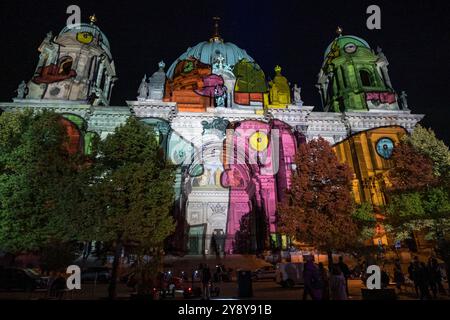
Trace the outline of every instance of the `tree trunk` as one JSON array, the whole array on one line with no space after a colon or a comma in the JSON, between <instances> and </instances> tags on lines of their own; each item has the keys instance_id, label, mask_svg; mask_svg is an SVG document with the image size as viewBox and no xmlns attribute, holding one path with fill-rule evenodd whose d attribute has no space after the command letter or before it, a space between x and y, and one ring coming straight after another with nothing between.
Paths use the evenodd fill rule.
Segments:
<instances>
[{"instance_id":1,"label":"tree trunk","mask_svg":"<svg viewBox=\"0 0 450 320\"><path fill-rule=\"evenodd\" d=\"M117 283L118 269L121 255L122 251L122 242L120 238L119 238L116 243L114 259L113 261L111 278L108 290L108 298L111 300L115 299L117 294Z\"/></svg>"},{"instance_id":2,"label":"tree trunk","mask_svg":"<svg viewBox=\"0 0 450 320\"><path fill-rule=\"evenodd\" d=\"M415 232L413 230L411 233L412 237L411 238L413 242L414 247L414 251L415 253L419 252L419 242Z\"/></svg>"},{"instance_id":3,"label":"tree trunk","mask_svg":"<svg viewBox=\"0 0 450 320\"><path fill-rule=\"evenodd\" d=\"M328 267L330 274L332 273L333 269L333 263L332 250L328 250L327 252L328 260Z\"/></svg>"}]
</instances>

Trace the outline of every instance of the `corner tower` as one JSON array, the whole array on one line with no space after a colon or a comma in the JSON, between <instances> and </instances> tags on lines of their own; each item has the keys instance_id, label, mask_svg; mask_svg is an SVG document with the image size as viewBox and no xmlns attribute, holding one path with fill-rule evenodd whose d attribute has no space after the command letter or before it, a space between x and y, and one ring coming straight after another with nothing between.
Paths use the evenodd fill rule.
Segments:
<instances>
[{"instance_id":1,"label":"corner tower","mask_svg":"<svg viewBox=\"0 0 450 320\"><path fill-rule=\"evenodd\" d=\"M113 85L117 78L113 59L111 53L109 41L103 32L95 24L96 18L94 14L90 19L90 23L83 23L71 26L67 26L55 37L50 31L39 48L40 56L35 72L21 98L37 100L41 99L75 101L97 105L109 105Z\"/></svg>"},{"instance_id":2,"label":"corner tower","mask_svg":"<svg viewBox=\"0 0 450 320\"><path fill-rule=\"evenodd\" d=\"M366 41L358 37L350 35L342 35L342 29L338 28L337 32L338 36L335 39L328 47L325 53L323 65L318 78L318 87L322 100L324 111L331 112L363 111L378 110L399 110L398 98L392 86L387 70L388 62L380 48L376 54Z\"/></svg>"}]
</instances>

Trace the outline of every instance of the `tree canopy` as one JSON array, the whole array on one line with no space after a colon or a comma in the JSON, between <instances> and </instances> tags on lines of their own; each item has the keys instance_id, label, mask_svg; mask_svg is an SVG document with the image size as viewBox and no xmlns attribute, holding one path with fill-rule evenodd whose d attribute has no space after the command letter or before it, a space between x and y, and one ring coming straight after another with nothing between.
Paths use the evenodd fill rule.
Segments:
<instances>
[{"instance_id":1,"label":"tree canopy","mask_svg":"<svg viewBox=\"0 0 450 320\"><path fill-rule=\"evenodd\" d=\"M171 215L171 211L174 199L174 166L165 160L152 128L136 119L130 118L126 124L117 128L114 133L98 144L98 152L96 163L97 178L92 190L91 205L100 215L100 223L97 232L97 240L117 240L138 242L145 248L160 247L162 243L174 230L174 223Z\"/></svg>"},{"instance_id":2,"label":"tree canopy","mask_svg":"<svg viewBox=\"0 0 450 320\"><path fill-rule=\"evenodd\" d=\"M339 162L329 143L322 137L299 146L295 159L296 169L288 195L287 199L279 208L281 231L293 237L297 240L313 245L319 249L328 251L333 250L342 250L356 242L358 237L358 227L352 216L354 209L351 193L352 189L351 171L347 165Z\"/></svg>"},{"instance_id":3,"label":"tree canopy","mask_svg":"<svg viewBox=\"0 0 450 320\"><path fill-rule=\"evenodd\" d=\"M77 154L72 154L66 149L68 137L64 126L59 115L46 111L36 114L29 112L3 113L0 117L0 241L2 249L16 253L28 250L38 250L54 241L68 241L73 240L73 229L66 220L75 215L81 187L78 173L84 161L83 157Z\"/></svg>"}]
</instances>

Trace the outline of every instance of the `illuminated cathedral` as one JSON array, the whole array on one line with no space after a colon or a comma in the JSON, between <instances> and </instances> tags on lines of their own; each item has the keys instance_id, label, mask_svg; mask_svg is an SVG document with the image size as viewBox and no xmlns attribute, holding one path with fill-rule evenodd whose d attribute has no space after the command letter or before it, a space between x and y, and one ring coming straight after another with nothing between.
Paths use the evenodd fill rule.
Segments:
<instances>
[{"instance_id":1,"label":"illuminated cathedral","mask_svg":"<svg viewBox=\"0 0 450 320\"><path fill-rule=\"evenodd\" d=\"M302 102L300 86L291 86L279 65L267 74L246 51L220 37L217 18L212 37L189 48L168 67L161 60L151 76L141 79L125 79L137 83L137 97L122 106L110 106L109 101L117 77L110 43L92 15L90 23L65 28L57 35L49 33L40 45L38 64L30 80L21 84L14 102L0 103L0 109L7 112L30 108L36 110L49 109L61 114L67 126L72 146L85 154L91 152L91 141L94 136L105 138L130 117L136 117L153 128L167 158L177 165L175 189L176 197L173 215L177 222L177 230L169 248L191 254L234 253L252 253L275 247L287 248L288 240L277 232L277 204L290 186L296 150L299 145L320 136L332 144L339 160L348 163L353 170L353 194L357 202L371 202L377 215L382 216L385 199L382 190L383 174L392 165L389 159L396 144L403 135L411 131L424 115L413 114L408 106L405 93L397 94L390 80L388 69L389 63L381 49L373 50L366 41L356 36L342 34L341 29L325 51L322 65L317 67L319 73L317 86L323 104L320 112ZM373 242L385 244L389 241L382 228L378 228Z\"/></svg>"}]
</instances>

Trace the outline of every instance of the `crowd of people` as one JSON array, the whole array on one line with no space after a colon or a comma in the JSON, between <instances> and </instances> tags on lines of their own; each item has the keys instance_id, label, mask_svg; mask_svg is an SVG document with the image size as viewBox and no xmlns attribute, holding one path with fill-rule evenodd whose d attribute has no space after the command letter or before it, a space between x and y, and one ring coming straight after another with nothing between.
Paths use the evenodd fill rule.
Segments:
<instances>
[{"instance_id":1,"label":"crowd of people","mask_svg":"<svg viewBox=\"0 0 450 320\"><path fill-rule=\"evenodd\" d=\"M223 264L216 265L215 269L213 272L207 264L200 264L199 269L197 272L199 278L202 285L202 300L209 300L213 292L215 297L220 294L220 288L215 284L225 281L232 281L232 274L233 270L229 268L227 270Z\"/></svg>"},{"instance_id":2,"label":"crowd of people","mask_svg":"<svg viewBox=\"0 0 450 320\"><path fill-rule=\"evenodd\" d=\"M428 300L437 298L438 293L445 295L446 291L442 282L442 275L440 267L436 258L432 257L428 258L428 263L420 262L419 258L416 256L410 264L408 268L408 274L409 278L413 283L416 296L422 300ZM401 270L397 266L397 279L402 280ZM398 288L401 288L401 284L397 284Z\"/></svg>"},{"instance_id":3,"label":"crowd of people","mask_svg":"<svg viewBox=\"0 0 450 320\"><path fill-rule=\"evenodd\" d=\"M317 267L311 256L307 260L304 266L303 277L304 281L303 300L307 300L309 296L313 300L347 300L349 296L348 281L351 273L348 265L343 262L343 257L339 257L339 262L332 267L330 273L320 261Z\"/></svg>"},{"instance_id":4,"label":"crowd of people","mask_svg":"<svg viewBox=\"0 0 450 320\"><path fill-rule=\"evenodd\" d=\"M344 263L343 257L339 257L339 262L333 265L330 271L325 268L323 263L315 264L312 257L305 262L303 275L304 279L304 285L303 298L305 301L309 297L313 300L347 300L349 296L348 281L355 272L351 270L346 263ZM408 268L408 275L404 275L399 258L394 262L393 275L392 279L397 289L398 293L406 293L405 290L409 283L413 284L416 297L422 300L427 300L436 299L440 293L442 295L448 295L443 284L443 276L437 259L433 257L429 258L427 263L423 262L422 263L416 255ZM381 289L387 289L391 281L391 277L384 265L381 270ZM368 275L363 271L367 269L367 263L363 262L355 269L361 270L358 274L364 285Z\"/></svg>"}]
</instances>

